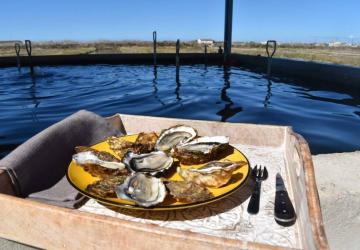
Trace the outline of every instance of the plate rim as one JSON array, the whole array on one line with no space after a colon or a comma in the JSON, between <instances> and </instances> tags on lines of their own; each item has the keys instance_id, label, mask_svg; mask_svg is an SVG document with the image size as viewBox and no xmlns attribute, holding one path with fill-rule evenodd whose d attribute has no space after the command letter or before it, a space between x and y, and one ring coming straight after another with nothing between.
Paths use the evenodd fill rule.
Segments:
<instances>
[{"instance_id":1,"label":"plate rim","mask_svg":"<svg viewBox=\"0 0 360 250\"><path fill-rule=\"evenodd\" d=\"M224 198L232 194L238 190L242 187L249 177L251 170L251 166L249 160L244 153L236 148L229 144L233 148L239 152L246 158L247 164L248 169L247 174L244 179L239 185L227 192L216 197L209 199L205 201L201 201L189 204L183 204L168 206L159 206L145 207L135 204L121 204L117 202L109 200L87 193L83 190L77 187L71 180L69 175L69 171L72 160L70 162L67 168L66 177L69 183L77 190L86 197L91 198L101 203L104 203L108 205L115 206L118 208L124 208L133 210L160 211L169 210L167 211L173 210L191 208L197 207L215 202ZM91 146L90 147L96 145L105 141L105 140ZM123 135L125 136L131 136L130 135ZM135 134L130 134L133 135Z\"/></svg>"}]
</instances>

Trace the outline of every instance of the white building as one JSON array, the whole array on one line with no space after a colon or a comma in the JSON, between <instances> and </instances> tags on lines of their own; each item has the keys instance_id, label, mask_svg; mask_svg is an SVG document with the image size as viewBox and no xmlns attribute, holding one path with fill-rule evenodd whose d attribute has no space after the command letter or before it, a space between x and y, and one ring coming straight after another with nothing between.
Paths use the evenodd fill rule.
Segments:
<instances>
[{"instance_id":1,"label":"white building","mask_svg":"<svg viewBox=\"0 0 360 250\"><path fill-rule=\"evenodd\" d=\"M332 42L328 43L328 46L331 47L337 47L346 46L346 43L342 42Z\"/></svg>"},{"instance_id":2,"label":"white building","mask_svg":"<svg viewBox=\"0 0 360 250\"><path fill-rule=\"evenodd\" d=\"M210 39L197 39L197 43L199 44L203 44L212 45L214 44L214 40Z\"/></svg>"}]
</instances>

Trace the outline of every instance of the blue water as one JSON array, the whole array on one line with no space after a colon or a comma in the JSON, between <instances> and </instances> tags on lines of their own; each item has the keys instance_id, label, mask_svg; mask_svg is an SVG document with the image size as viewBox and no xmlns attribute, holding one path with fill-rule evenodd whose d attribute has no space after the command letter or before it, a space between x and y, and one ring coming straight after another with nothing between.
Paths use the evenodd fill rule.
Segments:
<instances>
[{"instance_id":1,"label":"blue water","mask_svg":"<svg viewBox=\"0 0 360 250\"><path fill-rule=\"evenodd\" d=\"M325 84L304 84L288 79L273 79L269 81L260 74L236 67L224 69L223 67L198 65L192 66L181 66L178 80L175 75L175 68L171 66L159 66L155 72L153 66L137 65L93 65L91 66L73 66L35 67L35 76L30 75L27 68L23 68L20 74L16 68L0 68L0 157L5 155L27 139L52 124L81 109L86 109L104 116L120 113L196 119L263 124L290 125L308 141L313 154L360 150L360 102L359 93L324 88Z\"/></svg>"}]
</instances>

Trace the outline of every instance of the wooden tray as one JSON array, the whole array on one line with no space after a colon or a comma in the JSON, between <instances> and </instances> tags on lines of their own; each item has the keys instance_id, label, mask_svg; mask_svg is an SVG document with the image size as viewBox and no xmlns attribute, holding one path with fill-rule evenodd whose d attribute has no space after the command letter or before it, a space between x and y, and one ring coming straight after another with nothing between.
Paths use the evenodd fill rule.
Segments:
<instances>
[{"instance_id":1,"label":"wooden tray","mask_svg":"<svg viewBox=\"0 0 360 250\"><path fill-rule=\"evenodd\" d=\"M2 223L0 223L0 237L47 249L189 249L285 249L281 246L224 238L148 224L123 220L113 217L57 207L15 197L13 194L8 174L0 171L0 216ZM219 134L229 136L231 144L239 144L263 147L274 147L281 148L287 171L287 180L290 185L289 191L292 198L298 218L297 222L299 230L298 239L301 243L301 249L329 249L323 225L318 195L311 156L307 143L301 136L293 132L290 127L201 121L125 115L116 115L107 119L118 127L130 134L145 131L159 131L164 128L177 124L185 124L196 127L201 135L208 135Z\"/></svg>"}]
</instances>

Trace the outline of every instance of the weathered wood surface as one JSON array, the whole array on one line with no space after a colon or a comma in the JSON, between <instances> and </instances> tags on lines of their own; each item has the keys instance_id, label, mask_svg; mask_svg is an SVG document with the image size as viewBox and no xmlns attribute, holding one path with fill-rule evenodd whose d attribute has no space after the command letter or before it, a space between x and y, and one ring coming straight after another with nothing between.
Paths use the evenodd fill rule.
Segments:
<instances>
[{"instance_id":1,"label":"weathered wood surface","mask_svg":"<svg viewBox=\"0 0 360 250\"><path fill-rule=\"evenodd\" d=\"M241 123L228 123L213 121L189 120L172 118L152 117L129 115L124 115L120 115L124 127L127 133L132 134L141 131L160 131L165 128L179 124L184 124L196 127L199 133L203 135L219 135L230 136L230 144L244 144L258 146L278 147L283 144L287 126L258 125ZM116 119L115 115L112 119Z\"/></svg>"},{"instance_id":2,"label":"weathered wood surface","mask_svg":"<svg viewBox=\"0 0 360 250\"><path fill-rule=\"evenodd\" d=\"M52 206L10 196L8 178L5 173L0 173L0 207L0 237L47 249L150 249L284 249L280 247L228 239L172 229L152 225L121 220L102 215L98 215ZM326 237L323 226L310 151L306 142L302 137L293 133L290 127L270 126L185 120L124 115L120 115L121 120L115 116L111 118L116 124L123 126L127 133L135 133L141 131L157 131L162 128L181 123L192 125L200 128L202 134L222 134L230 136L232 143L238 143L259 146L265 146L284 147L287 163L291 165L288 169L292 183L290 189L294 193L295 205L302 231L301 239L304 249L328 249ZM296 195L295 191L299 191L301 195Z\"/></svg>"},{"instance_id":3,"label":"weathered wood surface","mask_svg":"<svg viewBox=\"0 0 360 250\"><path fill-rule=\"evenodd\" d=\"M96 215L52 206L1 194L0 195L1 208L0 215L2 222L0 225L0 237L47 249L161 249L282 249L276 247L248 242L243 242L215 237L211 237L204 235L183 231L168 229L152 225L148 225L115 219L107 216Z\"/></svg>"},{"instance_id":4,"label":"weathered wood surface","mask_svg":"<svg viewBox=\"0 0 360 250\"><path fill-rule=\"evenodd\" d=\"M329 249L329 247L325 232L323 220L321 210L319 196L316 184L316 182L313 162L312 160L310 150L308 145L304 138L301 135L293 133L299 143L299 148L301 156L303 160L303 167L305 179L306 196L309 212L309 218L311 223L312 233L314 237L314 241L317 249Z\"/></svg>"}]
</instances>

